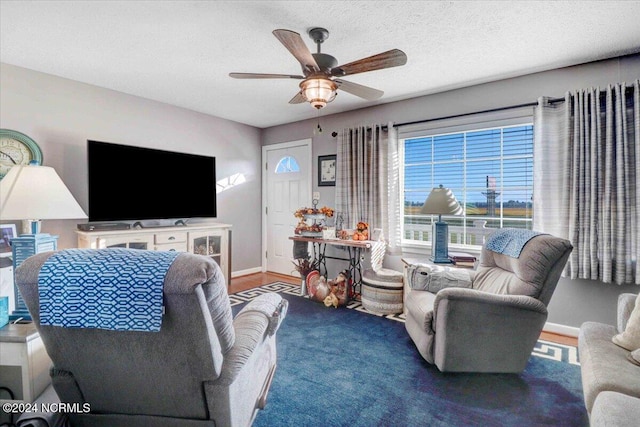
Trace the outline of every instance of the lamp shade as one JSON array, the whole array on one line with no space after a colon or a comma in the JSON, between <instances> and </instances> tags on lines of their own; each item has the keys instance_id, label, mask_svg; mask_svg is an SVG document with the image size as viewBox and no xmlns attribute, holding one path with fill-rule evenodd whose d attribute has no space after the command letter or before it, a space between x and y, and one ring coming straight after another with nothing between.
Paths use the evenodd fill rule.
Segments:
<instances>
[{"instance_id":1,"label":"lamp shade","mask_svg":"<svg viewBox=\"0 0 640 427\"><path fill-rule=\"evenodd\" d=\"M463 210L451 190L440 185L438 188L433 188L421 209L419 213L426 214L451 215L459 215L463 213Z\"/></svg>"},{"instance_id":2,"label":"lamp shade","mask_svg":"<svg viewBox=\"0 0 640 427\"><path fill-rule=\"evenodd\" d=\"M337 84L331 80L326 78L313 78L302 81L300 84L304 98L314 107L318 109L323 108L326 104L334 99L336 95Z\"/></svg>"},{"instance_id":3,"label":"lamp shade","mask_svg":"<svg viewBox=\"0 0 640 427\"><path fill-rule=\"evenodd\" d=\"M8 173L0 182L0 220L19 220L66 219L83 219L88 217L52 167L33 165L21 165L12 167Z\"/></svg>"}]
</instances>

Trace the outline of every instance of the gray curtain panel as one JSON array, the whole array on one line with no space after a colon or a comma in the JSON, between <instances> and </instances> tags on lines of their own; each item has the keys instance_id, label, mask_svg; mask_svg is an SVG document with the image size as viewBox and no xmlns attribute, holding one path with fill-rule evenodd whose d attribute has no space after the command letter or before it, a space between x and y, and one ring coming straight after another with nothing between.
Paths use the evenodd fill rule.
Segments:
<instances>
[{"instance_id":1,"label":"gray curtain panel","mask_svg":"<svg viewBox=\"0 0 640 427\"><path fill-rule=\"evenodd\" d=\"M534 229L569 239L575 247L566 268L571 277L598 280L608 283L640 285L640 272L637 265L640 252L639 224L640 218L640 81L636 80L629 88L625 83L612 85L604 89L592 88L567 93L563 102L551 104L547 98L540 98L534 114Z\"/></svg>"},{"instance_id":2,"label":"gray curtain panel","mask_svg":"<svg viewBox=\"0 0 640 427\"><path fill-rule=\"evenodd\" d=\"M353 229L360 220L368 223L370 232L376 228L382 229L388 247L392 252L399 244L400 239L399 166L396 132L391 123L385 129L380 125L344 129L338 138L336 188L336 215L341 215L344 221L343 227Z\"/></svg>"}]
</instances>

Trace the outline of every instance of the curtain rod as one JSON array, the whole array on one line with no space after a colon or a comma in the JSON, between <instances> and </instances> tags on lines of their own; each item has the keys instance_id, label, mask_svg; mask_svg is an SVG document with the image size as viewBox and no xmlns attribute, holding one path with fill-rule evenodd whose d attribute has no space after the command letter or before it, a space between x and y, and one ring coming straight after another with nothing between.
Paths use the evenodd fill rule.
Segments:
<instances>
[{"instance_id":1,"label":"curtain rod","mask_svg":"<svg viewBox=\"0 0 640 427\"><path fill-rule=\"evenodd\" d=\"M511 109L527 107L538 105L538 102L532 102L528 103L490 109L454 115L433 118L420 120L408 122L393 124L393 127L398 127L435 121L463 117L478 114L503 111ZM549 99L549 103L564 101L564 98L553 98ZM380 128L387 131L388 125L384 125ZM335 131L331 133L334 138L339 134ZM367 126L367 130L370 130L371 128Z\"/></svg>"},{"instance_id":2,"label":"curtain rod","mask_svg":"<svg viewBox=\"0 0 640 427\"><path fill-rule=\"evenodd\" d=\"M512 109L528 107L532 107L538 105L538 102L530 102L526 103L497 108L478 111L447 116L433 118L414 121L395 124L393 124L393 127L398 127L430 122L433 121L457 118L473 115L487 113L497 112ZM549 98L547 102L552 103L562 102L566 99L563 97L558 97L556 98ZM633 91L634 86L632 85L626 87L626 91ZM335 131L331 133L334 138L339 134ZM388 129L387 124L380 127L384 130ZM367 130L371 130L368 126Z\"/></svg>"},{"instance_id":3,"label":"curtain rod","mask_svg":"<svg viewBox=\"0 0 640 427\"><path fill-rule=\"evenodd\" d=\"M530 107L538 105L538 102L530 102L526 103L496 108L472 112L453 115L440 117L407 122L395 124L394 123L393 127L398 127L430 122L434 121L457 118L473 115L479 114L496 112L513 109L519 108ZM548 102L552 103L564 101L564 98L550 98ZM381 127L387 130L387 124Z\"/></svg>"},{"instance_id":4,"label":"curtain rod","mask_svg":"<svg viewBox=\"0 0 640 427\"><path fill-rule=\"evenodd\" d=\"M457 118L478 114L497 112L512 109L536 106L539 102L530 102L521 104L503 107L478 111L448 116L426 119L416 121L406 122L392 125L394 127L398 127L410 125L415 124L425 123L433 121ZM559 97L557 98L549 98L547 102L552 103L562 102L566 99L563 97ZM633 84L630 86L626 86L625 90L632 92L634 88ZM382 129L386 129L389 127L383 124Z\"/></svg>"}]
</instances>

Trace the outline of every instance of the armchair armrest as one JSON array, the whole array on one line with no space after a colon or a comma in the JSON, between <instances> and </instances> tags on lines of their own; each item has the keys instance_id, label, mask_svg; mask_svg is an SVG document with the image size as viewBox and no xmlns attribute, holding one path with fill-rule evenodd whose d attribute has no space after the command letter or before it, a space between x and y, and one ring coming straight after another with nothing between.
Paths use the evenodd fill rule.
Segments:
<instances>
[{"instance_id":1,"label":"armchair armrest","mask_svg":"<svg viewBox=\"0 0 640 427\"><path fill-rule=\"evenodd\" d=\"M69 425L68 414L61 411L57 412L37 412L23 413L16 422L16 427L68 427ZM33 403L37 404L38 409L42 408L43 403L53 404L54 403L60 403L60 400L53 387L53 385L49 385Z\"/></svg>"},{"instance_id":2,"label":"armchair armrest","mask_svg":"<svg viewBox=\"0 0 640 427\"><path fill-rule=\"evenodd\" d=\"M265 336L271 336L275 334L279 326L286 315L288 304L280 295L273 293L261 295L245 306L236 316L233 322L236 338L234 345L225 355L221 374L218 380L219 384L228 385L233 383L248 360L257 348L264 340Z\"/></svg>"},{"instance_id":3,"label":"armchair armrest","mask_svg":"<svg viewBox=\"0 0 640 427\"><path fill-rule=\"evenodd\" d=\"M16 424L17 427L61 427L68 426L68 415L60 412L54 413L49 412L45 413L30 413L21 415Z\"/></svg>"},{"instance_id":4,"label":"armchair armrest","mask_svg":"<svg viewBox=\"0 0 640 427\"><path fill-rule=\"evenodd\" d=\"M470 315L475 318L477 313L476 310L484 306L488 307L493 306L500 307L506 317L508 311L516 310L517 312L524 310L542 314L546 317L548 313L545 305L536 299L528 296L520 295L508 295L496 294L465 288L447 288L437 292L434 304L434 320L433 327L435 331L438 313L445 306L449 309L453 308L457 311L461 311L461 315Z\"/></svg>"},{"instance_id":5,"label":"armchair armrest","mask_svg":"<svg viewBox=\"0 0 640 427\"><path fill-rule=\"evenodd\" d=\"M447 288L437 293L434 303L434 316L432 324L435 338L434 349L434 362L441 371L476 372L508 372L519 373L524 369L548 315L546 306L535 298L519 295L499 295L471 289L459 288Z\"/></svg>"},{"instance_id":6,"label":"armchair armrest","mask_svg":"<svg viewBox=\"0 0 640 427\"><path fill-rule=\"evenodd\" d=\"M617 307L617 325L618 333L621 333L625 331L627 323L632 312L634 308L637 295L630 293L623 293L618 296Z\"/></svg>"},{"instance_id":7,"label":"armchair armrest","mask_svg":"<svg viewBox=\"0 0 640 427\"><path fill-rule=\"evenodd\" d=\"M245 306L235 318L238 318L250 312L257 312L266 316L269 322L267 330L268 335L271 336L275 334L285 316L286 316L288 305L288 301L284 299L279 295L274 293L270 293L261 295Z\"/></svg>"}]
</instances>

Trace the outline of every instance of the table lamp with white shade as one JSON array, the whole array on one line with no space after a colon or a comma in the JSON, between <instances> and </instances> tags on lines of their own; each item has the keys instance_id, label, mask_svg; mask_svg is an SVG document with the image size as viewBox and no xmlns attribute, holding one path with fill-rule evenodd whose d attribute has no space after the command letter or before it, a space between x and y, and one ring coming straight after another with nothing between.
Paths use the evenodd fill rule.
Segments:
<instances>
[{"instance_id":1,"label":"table lamp with white shade","mask_svg":"<svg viewBox=\"0 0 640 427\"><path fill-rule=\"evenodd\" d=\"M421 209L420 213L425 214L438 214L438 220L433 224L432 243L432 255L430 259L435 263L452 263L448 256L448 224L442 220L442 215L459 215L464 212L451 190L440 185L438 188L433 188Z\"/></svg>"},{"instance_id":2,"label":"table lamp with white shade","mask_svg":"<svg viewBox=\"0 0 640 427\"><path fill-rule=\"evenodd\" d=\"M23 220L22 234L38 234L40 230L40 221L56 219L86 219L87 216L59 176L52 167L40 166L34 164L14 166L0 182L0 217L1 221L18 220Z\"/></svg>"},{"instance_id":3,"label":"table lamp with white shade","mask_svg":"<svg viewBox=\"0 0 640 427\"><path fill-rule=\"evenodd\" d=\"M11 240L14 274L17 267L28 257L40 252L57 249L57 236L51 236L40 232L41 220L66 219L84 219L88 217L53 168L44 166L39 166L35 160L28 165L17 165L11 168L0 182L0 221L22 220L22 235ZM21 318L30 319L29 313L19 293L14 278L15 310L9 317L13 321Z\"/></svg>"}]
</instances>

